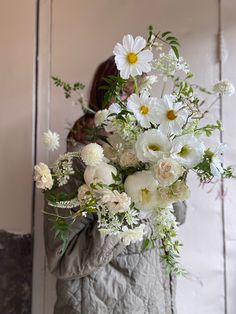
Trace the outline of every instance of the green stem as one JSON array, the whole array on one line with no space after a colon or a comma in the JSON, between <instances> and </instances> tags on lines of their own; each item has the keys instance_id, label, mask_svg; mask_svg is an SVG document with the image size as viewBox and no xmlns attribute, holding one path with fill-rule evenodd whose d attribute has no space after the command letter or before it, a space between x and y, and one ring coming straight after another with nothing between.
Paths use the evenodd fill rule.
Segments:
<instances>
[{"instance_id":1,"label":"green stem","mask_svg":"<svg viewBox=\"0 0 236 314\"><path fill-rule=\"evenodd\" d=\"M136 94L140 94L139 93L138 83L136 77L133 77L134 82L135 92Z\"/></svg>"}]
</instances>

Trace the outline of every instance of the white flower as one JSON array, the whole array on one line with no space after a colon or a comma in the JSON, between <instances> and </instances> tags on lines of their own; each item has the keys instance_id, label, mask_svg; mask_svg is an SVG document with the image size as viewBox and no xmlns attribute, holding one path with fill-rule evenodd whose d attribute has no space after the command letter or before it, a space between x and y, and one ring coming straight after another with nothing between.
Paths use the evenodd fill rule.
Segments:
<instances>
[{"instance_id":1,"label":"white flower","mask_svg":"<svg viewBox=\"0 0 236 314\"><path fill-rule=\"evenodd\" d=\"M183 174L184 170L184 168L176 161L171 158L163 158L165 159L160 159L157 163L153 165L152 171L155 179L157 179L160 185L164 186L168 186L172 184Z\"/></svg>"},{"instance_id":2,"label":"white flower","mask_svg":"<svg viewBox=\"0 0 236 314\"><path fill-rule=\"evenodd\" d=\"M104 157L103 150L102 146L99 145L95 143L91 143L82 148L81 153L81 158L86 165L89 166L95 166L99 165L102 162Z\"/></svg>"},{"instance_id":3,"label":"white flower","mask_svg":"<svg viewBox=\"0 0 236 314\"><path fill-rule=\"evenodd\" d=\"M171 190L173 197L173 202L183 201L189 198L190 194L190 191L188 187L184 181L181 180L176 182L171 186Z\"/></svg>"},{"instance_id":4,"label":"white flower","mask_svg":"<svg viewBox=\"0 0 236 314\"><path fill-rule=\"evenodd\" d=\"M59 134L55 132L51 132L49 129L48 132L44 132L44 142L47 146L49 150L53 151L59 148L60 144L59 142L60 138Z\"/></svg>"},{"instance_id":5,"label":"white flower","mask_svg":"<svg viewBox=\"0 0 236 314\"><path fill-rule=\"evenodd\" d=\"M139 209L150 209L156 206L156 191L158 184L158 183L154 178L152 175L151 171L139 171L127 177L124 183L124 187L126 192L131 198L134 203L136 208Z\"/></svg>"},{"instance_id":6,"label":"white flower","mask_svg":"<svg viewBox=\"0 0 236 314\"><path fill-rule=\"evenodd\" d=\"M96 112L95 116L95 120L94 121L96 126L101 126L106 120L108 116L109 112L109 110L107 109L103 109L105 110L100 110Z\"/></svg>"},{"instance_id":7,"label":"white flower","mask_svg":"<svg viewBox=\"0 0 236 314\"><path fill-rule=\"evenodd\" d=\"M189 134L184 135L179 137L177 137L172 141L171 156L171 157L178 161L180 164L187 168L192 168L199 164L201 161L203 157L205 147L204 146L194 135L190 134Z\"/></svg>"},{"instance_id":8,"label":"white flower","mask_svg":"<svg viewBox=\"0 0 236 314\"><path fill-rule=\"evenodd\" d=\"M172 195L171 188L169 187L160 186L157 188L156 197L157 201L156 202L157 207L164 208L168 206L174 202L173 193Z\"/></svg>"},{"instance_id":9,"label":"white flower","mask_svg":"<svg viewBox=\"0 0 236 314\"><path fill-rule=\"evenodd\" d=\"M89 186L85 184L81 185L78 189L77 198L79 202L82 202L86 197L88 193L89 192L90 192Z\"/></svg>"},{"instance_id":10,"label":"white flower","mask_svg":"<svg viewBox=\"0 0 236 314\"><path fill-rule=\"evenodd\" d=\"M161 100L157 110L158 117L157 119L157 123L160 124L159 129L161 131L166 134L173 133L173 134L177 134L181 132L182 128L186 121L188 116L188 111L184 109L180 109L184 106L180 103L174 103L174 97L171 95L165 95L163 99Z\"/></svg>"},{"instance_id":11,"label":"white flower","mask_svg":"<svg viewBox=\"0 0 236 314\"><path fill-rule=\"evenodd\" d=\"M37 188L42 189L51 189L53 185L53 181L52 176L50 170L47 165L41 162L37 165L35 165L34 170L35 170L34 179L36 182L36 184Z\"/></svg>"},{"instance_id":12,"label":"white flower","mask_svg":"<svg viewBox=\"0 0 236 314\"><path fill-rule=\"evenodd\" d=\"M128 98L127 105L127 109L134 113L134 115L141 126L145 128L149 128L151 125L151 123L156 124L157 122L157 106L158 108L157 100L156 98L150 97L149 93L147 91L143 91L140 96L133 94Z\"/></svg>"},{"instance_id":13,"label":"white flower","mask_svg":"<svg viewBox=\"0 0 236 314\"><path fill-rule=\"evenodd\" d=\"M144 133L140 134L135 145L135 146L137 157L140 161L145 162L154 162L158 160L170 152L170 143L168 139L163 133L158 130L154 129L151 129L144 132Z\"/></svg>"},{"instance_id":14,"label":"white flower","mask_svg":"<svg viewBox=\"0 0 236 314\"><path fill-rule=\"evenodd\" d=\"M137 227L133 228L135 229L130 229L126 226L125 225L122 229L122 231L119 235L119 237L124 241L122 242L126 245L129 245L130 243L134 243L138 241L142 241L143 240L143 236L147 233L144 230L146 225L142 224Z\"/></svg>"},{"instance_id":15,"label":"white flower","mask_svg":"<svg viewBox=\"0 0 236 314\"><path fill-rule=\"evenodd\" d=\"M108 185L115 183L115 181L113 178L112 174L117 175L117 170L115 167L104 162L101 162L100 164L94 167L90 166L87 166L84 173L84 179L86 184L89 185L92 183L96 183L99 182Z\"/></svg>"},{"instance_id":16,"label":"white flower","mask_svg":"<svg viewBox=\"0 0 236 314\"><path fill-rule=\"evenodd\" d=\"M124 150L120 157L119 163L122 168L130 167L134 167L138 165L139 161L134 150L132 149L127 149L125 150Z\"/></svg>"},{"instance_id":17,"label":"white flower","mask_svg":"<svg viewBox=\"0 0 236 314\"><path fill-rule=\"evenodd\" d=\"M121 110L121 109L120 105L116 103L112 103L108 109L108 114L105 123L104 128L107 133L116 131L116 127L113 123L114 119L115 121L114 114L117 115ZM108 116L111 115L113 116Z\"/></svg>"},{"instance_id":18,"label":"white flower","mask_svg":"<svg viewBox=\"0 0 236 314\"><path fill-rule=\"evenodd\" d=\"M123 38L123 46L118 42L114 48L113 52L115 56L115 60L118 70L120 70L120 75L123 79L127 79L131 76L135 77L136 76L151 71L150 61L152 60L153 56L152 52L147 49L143 50L146 46L146 40L139 36L134 39L132 35L125 35Z\"/></svg>"},{"instance_id":19,"label":"white flower","mask_svg":"<svg viewBox=\"0 0 236 314\"><path fill-rule=\"evenodd\" d=\"M222 80L220 81L213 86L213 91L216 93L220 93L218 94L230 96L234 94L235 92L235 88L232 83L228 80Z\"/></svg>"},{"instance_id":20,"label":"white flower","mask_svg":"<svg viewBox=\"0 0 236 314\"><path fill-rule=\"evenodd\" d=\"M153 84L155 84L158 80L157 76L155 75L149 75L151 76L146 76L143 80L141 85L140 88L141 91L145 90L149 90L151 89Z\"/></svg>"},{"instance_id":21,"label":"white flower","mask_svg":"<svg viewBox=\"0 0 236 314\"><path fill-rule=\"evenodd\" d=\"M113 213L120 213L129 211L131 203L131 198L127 196L128 195L124 192L120 193L116 190L112 191L110 190L106 190L103 194L102 198L101 199L102 204L105 204L109 211Z\"/></svg>"},{"instance_id":22,"label":"white flower","mask_svg":"<svg viewBox=\"0 0 236 314\"><path fill-rule=\"evenodd\" d=\"M222 144L219 144L217 148L216 148L214 152L210 152L211 156L210 168L212 175L216 178L220 178L221 176L224 172L224 170L222 166L223 160L223 152L227 146L225 143L220 143Z\"/></svg>"}]
</instances>

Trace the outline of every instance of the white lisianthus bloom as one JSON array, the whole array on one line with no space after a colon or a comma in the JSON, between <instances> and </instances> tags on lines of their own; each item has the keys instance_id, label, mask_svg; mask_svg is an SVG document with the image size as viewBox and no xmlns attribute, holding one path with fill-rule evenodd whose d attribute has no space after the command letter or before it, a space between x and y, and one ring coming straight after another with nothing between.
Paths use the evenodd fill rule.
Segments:
<instances>
[{"instance_id":1,"label":"white lisianthus bloom","mask_svg":"<svg viewBox=\"0 0 236 314\"><path fill-rule=\"evenodd\" d=\"M230 96L234 94L235 92L235 88L232 83L228 80L222 80L220 81L213 86L213 91L216 93L220 93L218 94Z\"/></svg>"},{"instance_id":2,"label":"white lisianthus bloom","mask_svg":"<svg viewBox=\"0 0 236 314\"><path fill-rule=\"evenodd\" d=\"M159 184L163 186L169 186L175 182L183 173L184 172L184 168L175 160L171 158L163 158L158 161L153 165L152 170L154 178L158 180Z\"/></svg>"},{"instance_id":3,"label":"white lisianthus bloom","mask_svg":"<svg viewBox=\"0 0 236 314\"><path fill-rule=\"evenodd\" d=\"M59 141L60 139L60 137L58 133L50 131L49 129L48 132L44 132L44 142L47 146L49 150L53 151L58 149L60 145Z\"/></svg>"},{"instance_id":4,"label":"white lisianthus bloom","mask_svg":"<svg viewBox=\"0 0 236 314\"><path fill-rule=\"evenodd\" d=\"M192 168L199 164L201 161L203 157L205 148L203 143L198 140L194 135L190 134L188 134L181 136L177 137L172 141L171 156L172 158L176 160L183 166L187 168Z\"/></svg>"},{"instance_id":5,"label":"white lisianthus bloom","mask_svg":"<svg viewBox=\"0 0 236 314\"><path fill-rule=\"evenodd\" d=\"M133 94L128 98L127 105L127 109L132 112L139 123L143 128L149 128L151 125L151 123L156 124L157 122L158 115L157 114L157 108L158 106L157 99L153 97L150 97L149 93L147 91L143 91L140 96L140 98L137 94Z\"/></svg>"},{"instance_id":6,"label":"white lisianthus bloom","mask_svg":"<svg viewBox=\"0 0 236 314\"><path fill-rule=\"evenodd\" d=\"M117 169L113 166L104 162L102 162L98 165L93 167L91 166L87 166L84 173L84 178L85 182L88 186L92 183L97 183L99 182L108 185L115 183L115 181L113 178L112 174L117 175Z\"/></svg>"},{"instance_id":7,"label":"white lisianthus bloom","mask_svg":"<svg viewBox=\"0 0 236 314\"><path fill-rule=\"evenodd\" d=\"M169 154L170 150L170 143L166 135L165 135L161 132L160 131L155 129L150 129L152 130L148 130L143 133L139 135L137 141L135 145L136 154L138 159L143 162L154 162L164 157L164 156Z\"/></svg>"},{"instance_id":8,"label":"white lisianthus bloom","mask_svg":"<svg viewBox=\"0 0 236 314\"><path fill-rule=\"evenodd\" d=\"M120 157L120 158L119 162L121 167L124 168L130 167L134 167L138 165L139 161L134 150L135 149L125 149L122 153Z\"/></svg>"},{"instance_id":9,"label":"white lisianthus bloom","mask_svg":"<svg viewBox=\"0 0 236 314\"><path fill-rule=\"evenodd\" d=\"M155 207L156 205L156 191L158 184L158 183L154 178L151 172L152 171L139 171L127 177L124 183L124 188L128 196L130 196L135 205L136 209L150 209Z\"/></svg>"},{"instance_id":10,"label":"white lisianthus bloom","mask_svg":"<svg viewBox=\"0 0 236 314\"><path fill-rule=\"evenodd\" d=\"M85 164L85 165L90 166L96 166L100 164L103 160L104 157L103 150L102 146L99 145L95 143L90 143L82 148L81 151L81 158Z\"/></svg>"},{"instance_id":11,"label":"white lisianthus bloom","mask_svg":"<svg viewBox=\"0 0 236 314\"><path fill-rule=\"evenodd\" d=\"M157 76L155 75L149 75L151 76L146 76L143 80L141 85L140 88L141 91L145 90L149 90L151 89L153 84L155 84L158 80Z\"/></svg>"},{"instance_id":12,"label":"white lisianthus bloom","mask_svg":"<svg viewBox=\"0 0 236 314\"><path fill-rule=\"evenodd\" d=\"M113 191L109 190L104 191L104 192L100 201L103 204L107 207L109 211L115 214L129 211L131 203L131 198L124 192L120 193L116 190Z\"/></svg>"},{"instance_id":13,"label":"white lisianthus bloom","mask_svg":"<svg viewBox=\"0 0 236 314\"><path fill-rule=\"evenodd\" d=\"M109 112L109 110L107 109L103 109L105 110L100 110L96 112L94 121L96 126L101 126L106 120L108 116Z\"/></svg>"},{"instance_id":14,"label":"white lisianthus bloom","mask_svg":"<svg viewBox=\"0 0 236 314\"><path fill-rule=\"evenodd\" d=\"M78 189L77 197L78 201L82 202L85 198L86 200L86 196L88 195L88 192L90 192L89 186L86 184L82 184L84 185L81 185Z\"/></svg>"},{"instance_id":15,"label":"white lisianthus bloom","mask_svg":"<svg viewBox=\"0 0 236 314\"><path fill-rule=\"evenodd\" d=\"M122 240L124 244L124 245L128 245L131 243L136 243L134 242L142 241L144 236L146 233L144 229L145 229L145 225L143 224L142 224L132 229L130 229L126 226L125 225L122 229L122 231L119 235L119 236Z\"/></svg>"},{"instance_id":16,"label":"white lisianthus bloom","mask_svg":"<svg viewBox=\"0 0 236 314\"><path fill-rule=\"evenodd\" d=\"M158 117L157 119L157 123L160 124L159 129L161 131L166 134L173 133L173 134L177 134L181 132L182 128L186 121L188 116L188 111L185 109L181 109L183 106L183 104L179 102L178 103L174 103L174 97L171 95L165 95L163 99L160 100L160 103L157 110Z\"/></svg>"},{"instance_id":17,"label":"white lisianthus bloom","mask_svg":"<svg viewBox=\"0 0 236 314\"><path fill-rule=\"evenodd\" d=\"M34 179L36 183L36 187L40 189L51 189L53 185L53 181L51 173L49 167L45 164L41 162L37 165L35 165L34 169L35 173L34 175Z\"/></svg>"},{"instance_id":18,"label":"white lisianthus bloom","mask_svg":"<svg viewBox=\"0 0 236 314\"><path fill-rule=\"evenodd\" d=\"M132 35L124 35L122 44L118 43L115 45L113 52L115 56L115 62L117 67L120 72L120 76L124 79L128 79L130 76L134 77L143 73L146 73L151 71L150 63L153 59L153 55L151 51L147 49L143 49L146 47L146 41L143 37L138 36L134 39Z\"/></svg>"}]
</instances>

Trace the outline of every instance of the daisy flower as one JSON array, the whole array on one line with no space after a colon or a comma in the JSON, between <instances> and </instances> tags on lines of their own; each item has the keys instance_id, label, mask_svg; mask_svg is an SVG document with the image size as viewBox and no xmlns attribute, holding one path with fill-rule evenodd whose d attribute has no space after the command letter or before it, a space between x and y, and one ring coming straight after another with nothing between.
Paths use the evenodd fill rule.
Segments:
<instances>
[{"instance_id":1,"label":"daisy flower","mask_svg":"<svg viewBox=\"0 0 236 314\"><path fill-rule=\"evenodd\" d=\"M192 168L199 164L203 158L205 146L193 135L191 134L187 134L182 136L177 137L172 141L171 156L172 158L176 160L183 166L187 168Z\"/></svg>"},{"instance_id":2,"label":"daisy flower","mask_svg":"<svg viewBox=\"0 0 236 314\"><path fill-rule=\"evenodd\" d=\"M151 51L147 49L143 49L146 47L146 40L138 35L134 40L133 36L128 34L124 36L122 44L118 43L115 45L113 52L115 56L115 62L117 67L120 72L120 76L124 79L128 79L131 76L136 77L134 76L140 75L151 71L151 67L150 63L153 59L153 55Z\"/></svg>"},{"instance_id":3,"label":"daisy flower","mask_svg":"<svg viewBox=\"0 0 236 314\"><path fill-rule=\"evenodd\" d=\"M165 135L158 130L154 129L153 129L143 132L145 133L140 134L135 145L136 154L138 159L143 162L155 162L160 159L169 154L170 148L170 143L166 135Z\"/></svg>"},{"instance_id":4,"label":"daisy flower","mask_svg":"<svg viewBox=\"0 0 236 314\"><path fill-rule=\"evenodd\" d=\"M186 109L182 109L180 108L184 105L181 103L174 103L174 97L171 95L165 95L163 99L161 100L157 110L158 117L157 118L157 123L160 124L159 129L161 131L166 134L173 133L173 134L177 134L181 132L182 127L185 123L187 119L188 115L188 111Z\"/></svg>"},{"instance_id":5,"label":"daisy flower","mask_svg":"<svg viewBox=\"0 0 236 314\"><path fill-rule=\"evenodd\" d=\"M141 126L145 128L149 128L151 125L151 123L156 124L157 118L158 118L157 107L157 99L153 97L150 97L149 93L147 91L143 91L140 96L133 94L128 98L127 107L127 109L134 113L134 115Z\"/></svg>"}]
</instances>

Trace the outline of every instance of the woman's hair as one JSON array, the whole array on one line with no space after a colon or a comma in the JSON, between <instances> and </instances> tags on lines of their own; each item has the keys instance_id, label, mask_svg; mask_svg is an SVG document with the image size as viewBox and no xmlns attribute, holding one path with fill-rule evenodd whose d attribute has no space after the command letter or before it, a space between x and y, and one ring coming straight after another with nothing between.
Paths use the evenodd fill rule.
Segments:
<instances>
[{"instance_id":1,"label":"woman's hair","mask_svg":"<svg viewBox=\"0 0 236 314\"><path fill-rule=\"evenodd\" d=\"M106 90L100 88L101 86L106 85L106 82L102 79L110 75L118 76L118 72L119 73L115 63L114 56L111 56L105 61L100 64L97 68L94 75L91 86L89 96L89 107L95 112L99 110L103 109L103 101L105 94ZM72 150L78 143L83 144L87 144L88 142L86 134L88 128L94 126L94 114L89 113L85 113L81 118L77 119L70 131L67 137L67 150Z\"/></svg>"}]
</instances>

